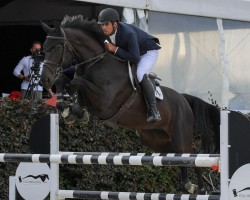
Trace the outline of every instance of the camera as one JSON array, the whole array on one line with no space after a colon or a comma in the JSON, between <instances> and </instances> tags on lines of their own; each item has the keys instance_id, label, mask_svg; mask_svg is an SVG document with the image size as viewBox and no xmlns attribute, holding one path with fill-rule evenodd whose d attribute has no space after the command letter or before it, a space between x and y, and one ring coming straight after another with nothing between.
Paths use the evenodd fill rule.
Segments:
<instances>
[{"instance_id":1,"label":"camera","mask_svg":"<svg viewBox=\"0 0 250 200\"><path fill-rule=\"evenodd\" d=\"M31 69L33 72L35 76L36 77L40 76L39 71L40 73L40 67L41 61L42 63L45 57L44 53L40 50L42 49L36 49L33 53L32 55L33 61L34 59Z\"/></svg>"}]
</instances>

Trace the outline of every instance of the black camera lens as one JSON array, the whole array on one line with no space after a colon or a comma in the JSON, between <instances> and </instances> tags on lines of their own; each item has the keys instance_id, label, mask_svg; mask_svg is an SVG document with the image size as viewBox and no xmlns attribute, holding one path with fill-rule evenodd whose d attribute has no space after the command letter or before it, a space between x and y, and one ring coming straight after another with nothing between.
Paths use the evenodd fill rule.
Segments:
<instances>
[{"instance_id":1,"label":"black camera lens","mask_svg":"<svg viewBox=\"0 0 250 200\"><path fill-rule=\"evenodd\" d=\"M35 52L36 54L40 54L41 53L41 49L36 49Z\"/></svg>"}]
</instances>

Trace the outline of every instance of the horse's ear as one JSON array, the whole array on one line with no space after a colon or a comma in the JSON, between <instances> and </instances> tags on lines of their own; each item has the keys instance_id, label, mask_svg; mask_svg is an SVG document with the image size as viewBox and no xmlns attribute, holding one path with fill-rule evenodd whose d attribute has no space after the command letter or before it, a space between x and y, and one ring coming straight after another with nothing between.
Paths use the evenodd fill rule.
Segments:
<instances>
[{"instance_id":1,"label":"horse's ear","mask_svg":"<svg viewBox=\"0 0 250 200\"><path fill-rule=\"evenodd\" d=\"M41 21L40 22L40 23L44 31L48 34L52 31L53 31L53 28L49 27L48 25Z\"/></svg>"},{"instance_id":2,"label":"horse's ear","mask_svg":"<svg viewBox=\"0 0 250 200\"><path fill-rule=\"evenodd\" d=\"M56 21L54 21L54 25L55 31L58 35L59 34L61 33L60 24Z\"/></svg>"}]
</instances>

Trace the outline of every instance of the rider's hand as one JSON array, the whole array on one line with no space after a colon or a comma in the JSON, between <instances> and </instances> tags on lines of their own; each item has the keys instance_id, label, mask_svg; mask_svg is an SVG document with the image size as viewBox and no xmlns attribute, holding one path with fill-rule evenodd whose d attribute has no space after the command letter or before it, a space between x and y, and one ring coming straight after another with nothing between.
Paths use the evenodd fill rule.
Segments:
<instances>
[{"instance_id":1,"label":"rider's hand","mask_svg":"<svg viewBox=\"0 0 250 200\"><path fill-rule=\"evenodd\" d=\"M114 53L115 53L118 47L111 43L105 43L105 47L107 51Z\"/></svg>"},{"instance_id":2,"label":"rider's hand","mask_svg":"<svg viewBox=\"0 0 250 200\"><path fill-rule=\"evenodd\" d=\"M30 82L30 78L26 76L23 76L22 80L23 79L25 81Z\"/></svg>"}]
</instances>

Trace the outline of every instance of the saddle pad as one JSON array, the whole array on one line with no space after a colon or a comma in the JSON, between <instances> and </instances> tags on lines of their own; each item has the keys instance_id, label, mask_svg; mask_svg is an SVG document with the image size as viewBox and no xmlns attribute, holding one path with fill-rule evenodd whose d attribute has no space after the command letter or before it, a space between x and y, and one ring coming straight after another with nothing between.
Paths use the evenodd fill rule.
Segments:
<instances>
[{"instance_id":1,"label":"saddle pad","mask_svg":"<svg viewBox=\"0 0 250 200\"><path fill-rule=\"evenodd\" d=\"M160 100L163 100L163 96L161 88L158 86L156 86L155 93L155 97Z\"/></svg>"}]
</instances>

